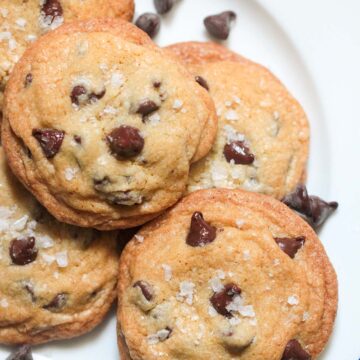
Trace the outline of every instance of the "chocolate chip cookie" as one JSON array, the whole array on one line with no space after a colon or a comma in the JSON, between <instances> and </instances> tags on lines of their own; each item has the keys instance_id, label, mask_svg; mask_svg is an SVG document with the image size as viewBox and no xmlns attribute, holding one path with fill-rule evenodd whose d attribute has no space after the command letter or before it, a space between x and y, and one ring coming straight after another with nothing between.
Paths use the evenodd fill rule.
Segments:
<instances>
[{"instance_id":1,"label":"chocolate chip cookie","mask_svg":"<svg viewBox=\"0 0 360 360\"><path fill-rule=\"evenodd\" d=\"M76 225L107 230L135 226L150 220L176 202L186 190L190 164L207 154L216 138L217 120L214 105L208 93L178 62L167 56L165 52L154 45L148 36L132 24L119 20L95 20L65 25L58 29L45 35L30 47L13 71L6 89L3 128L3 143L13 171L47 209L59 220Z\"/></svg>"},{"instance_id":2,"label":"chocolate chip cookie","mask_svg":"<svg viewBox=\"0 0 360 360\"><path fill-rule=\"evenodd\" d=\"M55 28L65 22L87 19L95 17L120 18L131 21L134 11L134 4L133 0L29 0L0 0L0 113L1 113L3 98L3 92L10 73L14 65L19 59L27 47L39 37L46 32Z\"/></svg>"},{"instance_id":3,"label":"chocolate chip cookie","mask_svg":"<svg viewBox=\"0 0 360 360\"><path fill-rule=\"evenodd\" d=\"M17 181L6 165L3 150L0 146L0 270L2 278L0 282L0 344L33 344L74 337L89 331L100 323L115 299L118 264L118 256L116 250L116 233L103 233L90 229L83 229L59 223L52 217L38 203Z\"/></svg>"},{"instance_id":4,"label":"chocolate chip cookie","mask_svg":"<svg viewBox=\"0 0 360 360\"><path fill-rule=\"evenodd\" d=\"M191 170L188 191L217 187L228 188L242 188L246 190L264 193L280 199L292 191L303 179L308 158L309 136L309 127L307 119L302 108L273 74L263 67L240 56L219 45L211 43L190 43L174 44L167 49L177 58L183 61L195 76L198 82L208 89L214 100L219 118L219 128L217 140L212 150L206 158L194 165Z\"/></svg>"},{"instance_id":5,"label":"chocolate chip cookie","mask_svg":"<svg viewBox=\"0 0 360 360\"><path fill-rule=\"evenodd\" d=\"M311 227L282 203L271 197L241 190L213 189L194 192L177 204L173 209L142 228L125 249L120 259L120 271L118 321L118 338L122 359L183 359L228 359L305 360L316 359L328 340L332 330L337 307L337 282L336 275L321 243Z\"/></svg>"}]
</instances>

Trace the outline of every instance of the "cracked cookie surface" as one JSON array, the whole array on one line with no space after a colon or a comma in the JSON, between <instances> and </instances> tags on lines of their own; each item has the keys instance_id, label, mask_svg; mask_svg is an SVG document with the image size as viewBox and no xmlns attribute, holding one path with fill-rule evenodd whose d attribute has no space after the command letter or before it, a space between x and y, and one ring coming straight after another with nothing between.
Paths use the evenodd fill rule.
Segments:
<instances>
[{"instance_id":1,"label":"cracked cookie surface","mask_svg":"<svg viewBox=\"0 0 360 360\"><path fill-rule=\"evenodd\" d=\"M28 0L0 0L0 113L1 113L3 98L3 92L9 76L15 63L19 60L26 48L40 36L50 30L54 29L65 22L88 19L95 17L118 18L131 21L134 11L134 0Z\"/></svg>"},{"instance_id":2,"label":"cracked cookie surface","mask_svg":"<svg viewBox=\"0 0 360 360\"><path fill-rule=\"evenodd\" d=\"M323 349L331 334L337 307L337 282L336 275L322 245L314 231L299 217L283 204L272 197L240 190L213 189L194 192L182 200L168 212L142 228L126 247L120 259L120 280L118 286L119 303L118 312L118 336L120 353L124 359L220 359L266 360L315 359Z\"/></svg>"},{"instance_id":3,"label":"cracked cookie surface","mask_svg":"<svg viewBox=\"0 0 360 360\"><path fill-rule=\"evenodd\" d=\"M263 67L215 43L202 43L191 42L171 45L167 48L177 59L181 60L199 81L207 88L215 103L219 119L219 128L216 143L208 156L192 166L188 188L188 193L196 190L216 187L223 188L238 188L268 194L280 199L293 190L303 180L308 157L309 137L309 124L302 108L275 76Z\"/></svg>"},{"instance_id":4,"label":"cracked cookie surface","mask_svg":"<svg viewBox=\"0 0 360 360\"><path fill-rule=\"evenodd\" d=\"M108 311L115 298L118 266L118 255L116 249L116 233L101 233L95 230L79 228L57 222L19 183L6 164L3 150L0 145L0 268L2 279L0 283L0 343L9 344L34 344L78 336L90 330L100 323Z\"/></svg>"},{"instance_id":5,"label":"cracked cookie surface","mask_svg":"<svg viewBox=\"0 0 360 360\"><path fill-rule=\"evenodd\" d=\"M217 120L213 103L206 90L201 87L185 69L154 45L145 33L128 23L118 20L95 20L65 25L39 39L26 53L16 67L9 81L5 96L3 142L13 171L47 209L59 220L77 225L107 230L134 226L145 222L175 203L185 191L190 164L206 155L212 145L216 135Z\"/></svg>"}]
</instances>

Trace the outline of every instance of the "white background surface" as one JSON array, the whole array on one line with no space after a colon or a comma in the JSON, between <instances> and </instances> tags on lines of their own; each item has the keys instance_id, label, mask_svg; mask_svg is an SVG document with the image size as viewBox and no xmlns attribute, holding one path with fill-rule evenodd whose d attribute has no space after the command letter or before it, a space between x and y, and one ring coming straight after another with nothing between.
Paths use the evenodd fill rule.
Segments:
<instances>
[{"instance_id":1,"label":"white background surface","mask_svg":"<svg viewBox=\"0 0 360 360\"><path fill-rule=\"evenodd\" d=\"M354 0L216 0L181 0L172 13L163 18L162 29L156 40L161 46L180 41L208 39L202 24L202 19L210 14L229 9L236 11L238 19L227 44L230 48L270 68L300 101L308 114L312 129L312 139L308 186L310 193L320 195L326 199L339 201L340 207L321 232L320 236L338 273L340 302L334 335L320 360L358 360L360 356L360 172L360 90L360 0ZM51 359L60 360L118 359L114 316L110 315L107 320L91 333L77 340L60 342L35 348L35 360ZM137 0L137 15L145 11L154 11L151 0ZM9 349L0 348L0 359L5 359Z\"/></svg>"}]
</instances>

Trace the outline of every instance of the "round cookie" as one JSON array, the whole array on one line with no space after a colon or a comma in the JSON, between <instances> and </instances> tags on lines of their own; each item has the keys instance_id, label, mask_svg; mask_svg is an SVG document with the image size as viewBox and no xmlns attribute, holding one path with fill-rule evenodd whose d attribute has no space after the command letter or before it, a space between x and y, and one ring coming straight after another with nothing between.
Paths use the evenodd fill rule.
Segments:
<instances>
[{"instance_id":1,"label":"round cookie","mask_svg":"<svg viewBox=\"0 0 360 360\"><path fill-rule=\"evenodd\" d=\"M126 247L121 257L118 290L119 299L118 316L118 335L120 352L125 360L127 351L133 360L150 359L222 359L265 360L315 359L323 349L331 333L337 308L337 278L321 243L312 228L277 199L263 195L239 190L213 189L194 192L180 202L168 212L142 228Z\"/></svg>"},{"instance_id":2,"label":"round cookie","mask_svg":"<svg viewBox=\"0 0 360 360\"><path fill-rule=\"evenodd\" d=\"M78 228L60 223L53 219L19 183L6 165L3 150L0 146L0 270L2 278L0 285L0 343L9 344L33 344L78 336L89 331L101 322L115 299L118 267L118 254L116 250L116 233L101 233L95 230Z\"/></svg>"},{"instance_id":3,"label":"round cookie","mask_svg":"<svg viewBox=\"0 0 360 360\"><path fill-rule=\"evenodd\" d=\"M217 140L210 154L192 167L189 181L188 192L196 190L216 187L229 188L242 188L246 190L264 193L280 199L292 191L304 177L308 157L309 137L309 124L302 108L275 76L263 67L240 56L217 44L192 42L176 44L168 47L168 51L185 63L190 71L196 76L200 76L213 97L219 118L219 128Z\"/></svg>"},{"instance_id":4,"label":"round cookie","mask_svg":"<svg viewBox=\"0 0 360 360\"><path fill-rule=\"evenodd\" d=\"M184 68L152 43L148 36L133 25L119 20L95 20L65 25L39 39L25 54L16 66L9 81L5 95L3 130L3 143L13 171L47 209L61 221L81 226L93 227L106 230L131 227L141 224L153 218L177 201L185 193L190 164L207 154L216 138L217 119L213 103L209 95Z\"/></svg>"},{"instance_id":5,"label":"round cookie","mask_svg":"<svg viewBox=\"0 0 360 360\"><path fill-rule=\"evenodd\" d=\"M27 47L40 36L49 30L56 28L64 22L68 22L76 20L83 20L98 17L111 18L115 17L131 21L134 13L134 0L29 0L25 1L21 0L0 0L0 114L3 103L3 92L10 73L14 65L19 59Z\"/></svg>"}]
</instances>

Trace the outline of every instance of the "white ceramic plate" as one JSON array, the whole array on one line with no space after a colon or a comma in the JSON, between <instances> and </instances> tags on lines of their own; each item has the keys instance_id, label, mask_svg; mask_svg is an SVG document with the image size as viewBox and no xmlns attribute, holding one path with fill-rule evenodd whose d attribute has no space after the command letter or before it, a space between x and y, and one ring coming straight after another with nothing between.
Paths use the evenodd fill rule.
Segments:
<instances>
[{"instance_id":1,"label":"white ceramic plate","mask_svg":"<svg viewBox=\"0 0 360 360\"><path fill-rule=\"evenodd\" d=\"M207 15L231 9L239 15L226 46L268 67L280 78L303 105L311 122L312 134L308 187L311 193L319 195L326 199L339 201L340 207L321 232L320 236L337 271L339 279L340 300L336 328L322 360L358 360L360 356L360 257L360 173L359 168L360 146L360 113L359 109L360 95L359 87L360 83L360 2L356 0L291 0L258 0L180 0L175 9L163 19L161 32L155 40L161 45L182 41L208 39L201 21ZM36 347L34 351L34 360L61 360L118 359L115 329L116 325L114 311L100 326L91 333L78 339ZM145 11L154 11L152 0L137 0L137 15ZM0 359L6 359L9 348L0 348Z\"/></svg>"}]
</instances>

